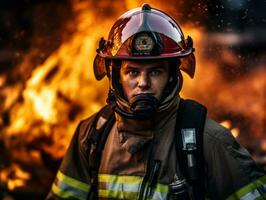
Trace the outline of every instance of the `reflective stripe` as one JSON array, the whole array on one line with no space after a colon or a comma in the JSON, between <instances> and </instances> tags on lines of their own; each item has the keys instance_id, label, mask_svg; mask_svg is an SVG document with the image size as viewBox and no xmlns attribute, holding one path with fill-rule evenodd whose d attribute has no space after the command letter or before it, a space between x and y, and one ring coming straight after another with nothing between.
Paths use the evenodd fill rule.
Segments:
<instances>
[{"instance_id":1,"label":"reflective stripe","mask_svg":"<svg viewBox=\"0 0 266 200\"><path fill-rule=\"evenodd\" d=\"M138 184L142 182L143 177L135 176L116 175L103 174L99 174L99 182L107 182L111 183L112 182L121 183L125 183L125 180L127 183L134 184Z\"/></svg>"},{"instance_id":2,"label":"reflective stripe","mask_svg":"<svg viewBox=\"0 0 266 200\"><path fill-rule=\"evenodd\" d=\"M84 197L76 195L78 194L73 194L72 191L68 191L68 190L66 191L62 190L55 184L53 184L52 188L52 192L61 198L67 199L82 200L86 200L86 196Z\"/></svg>"},{"instance_id":3,"label":"reflective stripe","mask_svg":"<svg viewBox=\"0 0 266 200\"><path fill-rule=\"evenodd\" d=\"M155 200L160 199L167 199L168 192L169 190L168 185L158 184L157 185L155 189L155 191L153 195L152 199L157 199Z\"/></svg>"},{"instance_id":4,"label":"reflective stripe","mask_svg":"<svg viewBox=\"0 0 266 200\"><path fill-rule=\"evenodd\" d=\"M260 196L260 194L258 190L256 189L252 191L240 198L240 200L251 200L255 199ZM265 187L266 189L266 186Z\"/></svg>"},{"instance_id":5,"label":"reflective stripe","mask_svg":"<svg viewBox=\"0 0 266 200\"><path fill-rule=\"evenodd\" d=\"M148 199L157 199L155 200L167 199L168 192L169 188L168 190L168 185L158 184L157 184L154 190L152 195L154 195ZM147 184L144 190L144 195L147 192L148 195L150 191L145 191L148 189L150 190L150 188L148 188L148 185L148 184Z\"/></svg>"},{"instance_id":6,"label":"reflective stripe","mask_svg":"<svg viewBox=\"0 0 266 200\"><path fill-rule=\"evenodd\" d=\"M143 179L143 177L135 176L130 176L120 175L122 176L117 175L99 174L99 197L105 198L126 199L137 199L139 195L140 190ZM157 200L162 199L166 199L168 192L168 186L166 185L161 184L157 184L154 191L153 196L153 197L148 199L155 199ZM147 188L146 186L145 191Z\"/></svg>"},{"instance_id":7,"label":"reflective stripe","mask_svg":"<svg viewBox=\"0 0 266 200\"><path fill-rule=\"evenodd\" d=\"M239 190L227 198L227 200L234 200L238 199L243 200L254 200L265 199L266 197L266 176L264 176L247 185L243 187Z\"/></svg>"},{"instance_id":8,"label":"reflective stripe","mask_svg":"<svg viewBox=\"0 0 266 200\"><path fill-rule=\"evenodd\" d=\"M65 183L73 187L83 191L88 192L90 186L88 185L90 184L87 184L78 180L63 174L62 172L58 171L56 178L60 181L60 182Z\"/></svg>"},{"instance_id":9,"label":"reflective stripe","mask_svg":"<svg viewBox=\"0 0 266 200\"><path fill-rule=\"evenodd\" d=\"M100 198L105 198L122 199L138 199L138 195L139 193L130 192L120 191L103 190L99 189L98 192Z\"/></svg>"},{"instance_id":10,"label":"reflective stripe","mask_svg":"<svg viewBox=\"0 0 266 200\"><path fill-rule=\"evenodd\" d=\"M167 197L168 193L164 193L155 191L153 195L152 199L158 200L161 199L159 200L167 199Z\"/></svg>"},{"instance_id":11,"label":"reflective stripe","mask_svg":"<svg viewBox=\"0 0 266 200\"><path fill-rule=\"evenodd\" d=\"M104 174L99 174L99 197L111 198L124 199L137 199L138 197L138 193L143 179L142 177L132 176L120 176Z\"/></svg>"},{"instance_id":12,"label":"reflective stripe","mask_svg":"<svg viewBox=\"0 0 266 200\"><path fill-rule=\"evenodd\" d=\"M117 191L115 190L119 191L120 189L120 191L133 192L138 192L139 188L139 184L131 184L123 183L125 184L121 183L110 183L108 184L106 189L108 190Z\"/></svg>"},{"instance_id":13,"label":"reflective stripe","mask_svg":"<svg viewBox=\"0 0 266 200\"><path fill-rule=\"evenodd\" d=\"M86 200L90 187L88 184L84 183L73 178L65 175L62 172L58 171L57 175L52 187L52 191L58 196L64 198L69 198L82 200Z\"/></svg>"}]
</instances>

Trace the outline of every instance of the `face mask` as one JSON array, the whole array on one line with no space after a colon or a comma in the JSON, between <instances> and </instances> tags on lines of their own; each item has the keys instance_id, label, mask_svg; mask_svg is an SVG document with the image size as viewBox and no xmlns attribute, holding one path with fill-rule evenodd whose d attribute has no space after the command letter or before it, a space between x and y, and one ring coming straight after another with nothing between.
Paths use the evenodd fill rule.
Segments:
<instances>
[{"instance_id":1,"label":"face mask","mask_svg":"<svg viewBox=\"0 0 266 200\"><path fill-rule=\"evenodd\" d=\"M130 105L130 109L134 115L138 118L149 118L157 109L158 104L158 100L153 96L149 94L142 94L134 97L131 104Z\"/></svg>"},{"instance_id":2,"label":"face mask","mask_svg":"<svg viewBox=\"0 0 266 200\"><path fill-rule=\"evenodd\" d=\"M113 107L114 111L121 115L122 116L129 119L144 120L151 118L152 115L156 112L158 105L159 102L158 101L155 97L149 94L144 94L138 95L134 97L132 102L129 106L129 108L131 112L127 112L125 111L117 104L115 96L113 92L109 92L108 98L107 102Z\"/></svg>"}]
</instances>

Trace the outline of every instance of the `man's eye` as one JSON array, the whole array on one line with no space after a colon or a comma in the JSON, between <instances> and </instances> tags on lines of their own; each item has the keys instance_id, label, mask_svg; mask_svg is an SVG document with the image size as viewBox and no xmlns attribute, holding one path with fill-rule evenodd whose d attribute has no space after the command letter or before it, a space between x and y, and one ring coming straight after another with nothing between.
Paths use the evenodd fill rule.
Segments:
<instances>
[{"instance_id":1,"label":"man's eye","mask_svg":"<svg viewBox=\"0 0 266 200\"><path fill-rule=\"evenodd\" d=\"M152 70L151 73L152 76L157 76L162 73L161 72L160 70Z\"/></svg>"},{"instance_id":2,"label":"man's eye","mask_svg":"<svg viewBox=\"0 0 266 200\"><path fill-rule=\"evenodd\" d=\"M136 76L138 73L138 71L133 70L129 70L127 73L131 76Z\"/></svg>"}]
</instances>

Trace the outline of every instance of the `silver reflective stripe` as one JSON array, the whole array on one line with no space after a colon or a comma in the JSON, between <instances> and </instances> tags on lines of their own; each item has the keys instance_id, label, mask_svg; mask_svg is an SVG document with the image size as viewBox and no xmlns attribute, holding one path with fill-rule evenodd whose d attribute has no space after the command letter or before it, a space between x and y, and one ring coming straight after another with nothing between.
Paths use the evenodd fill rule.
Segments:
<instances>
[{"instance_id":1,"label":"silver reflective stripe","mask_svg":"<svg viewBox=\"0 0 266 200\"><path fill-rule=\"evenodd\" d=\"M167 199L167 197L168 193L164 193L156 191L155 191L153 195L152 199L157 200L162 200Z\"/></svg>"},{"instance_id":2,"label":"silver reflective stripe","mask_svg":"<svg viewBox=\"0 0 266 200\"><path fill-rule=\"evenodd\" d=\"M256 199L256 198L261 196L261 195L258 189L257 188L252 191L241 197L240 200L252 200ZM266 191L266 184L263 185L259 187L261 188L261 189L265 191ZM265 195L265 192L264 193Z\"/></svg>"},{"instance_id":3,"label":"silver reflective stripe","mask_svg":"<svg viewBox=\"0 0 266 200\"><path fill-rule=\"evenodd\" d=\"M121 183L105 183L107 184L107 188L106 189L108 190L115 191L119 191L134 192L138 192L139 190L139 186L141 185L137 184L133 184Z\"/></svg>"}]
</instances>

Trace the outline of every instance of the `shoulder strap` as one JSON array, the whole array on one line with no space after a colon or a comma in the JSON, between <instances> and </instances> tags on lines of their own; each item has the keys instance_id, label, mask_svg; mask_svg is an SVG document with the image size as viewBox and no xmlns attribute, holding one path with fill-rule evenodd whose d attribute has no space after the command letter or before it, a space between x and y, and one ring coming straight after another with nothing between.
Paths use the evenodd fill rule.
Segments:
<instances>
[{"instance_id":1,"label":"shoulder strap","mask_svg":"<svg viewBox=\"0 0 266 200\"><path fill-rule=\"evenodd\" d=\"M102 152L103 149L107 138L110 131L115 121L115 118L114 113L111 107L112 106L107 105L104 107L98 112L93 125L90 131L90 132L88 140L89 150L90 148L89 155L89 170L91 178L91 187L88 199L94 199L92 200L98 199L98 172L100 164ZM99 129L96 129L98 121L101 119L99 118L105 118L104 122Z\"/></svg>"},{"instance_id":2,"label":"shoulder strap","mask_svg":"<svg viewBox=\"0 0 266 200\"><path fill-rule=\"evenodd\" d=\"M200 200L205 198L204 185L204 164L203 141L203 132L206 118L207 110L204 106L192 100L185 100L181 99L177 115L176 131L177 135L177 152L180 170L182 174L187 180L192 187L194 199Z\"/></svg>"}]
</instances>

